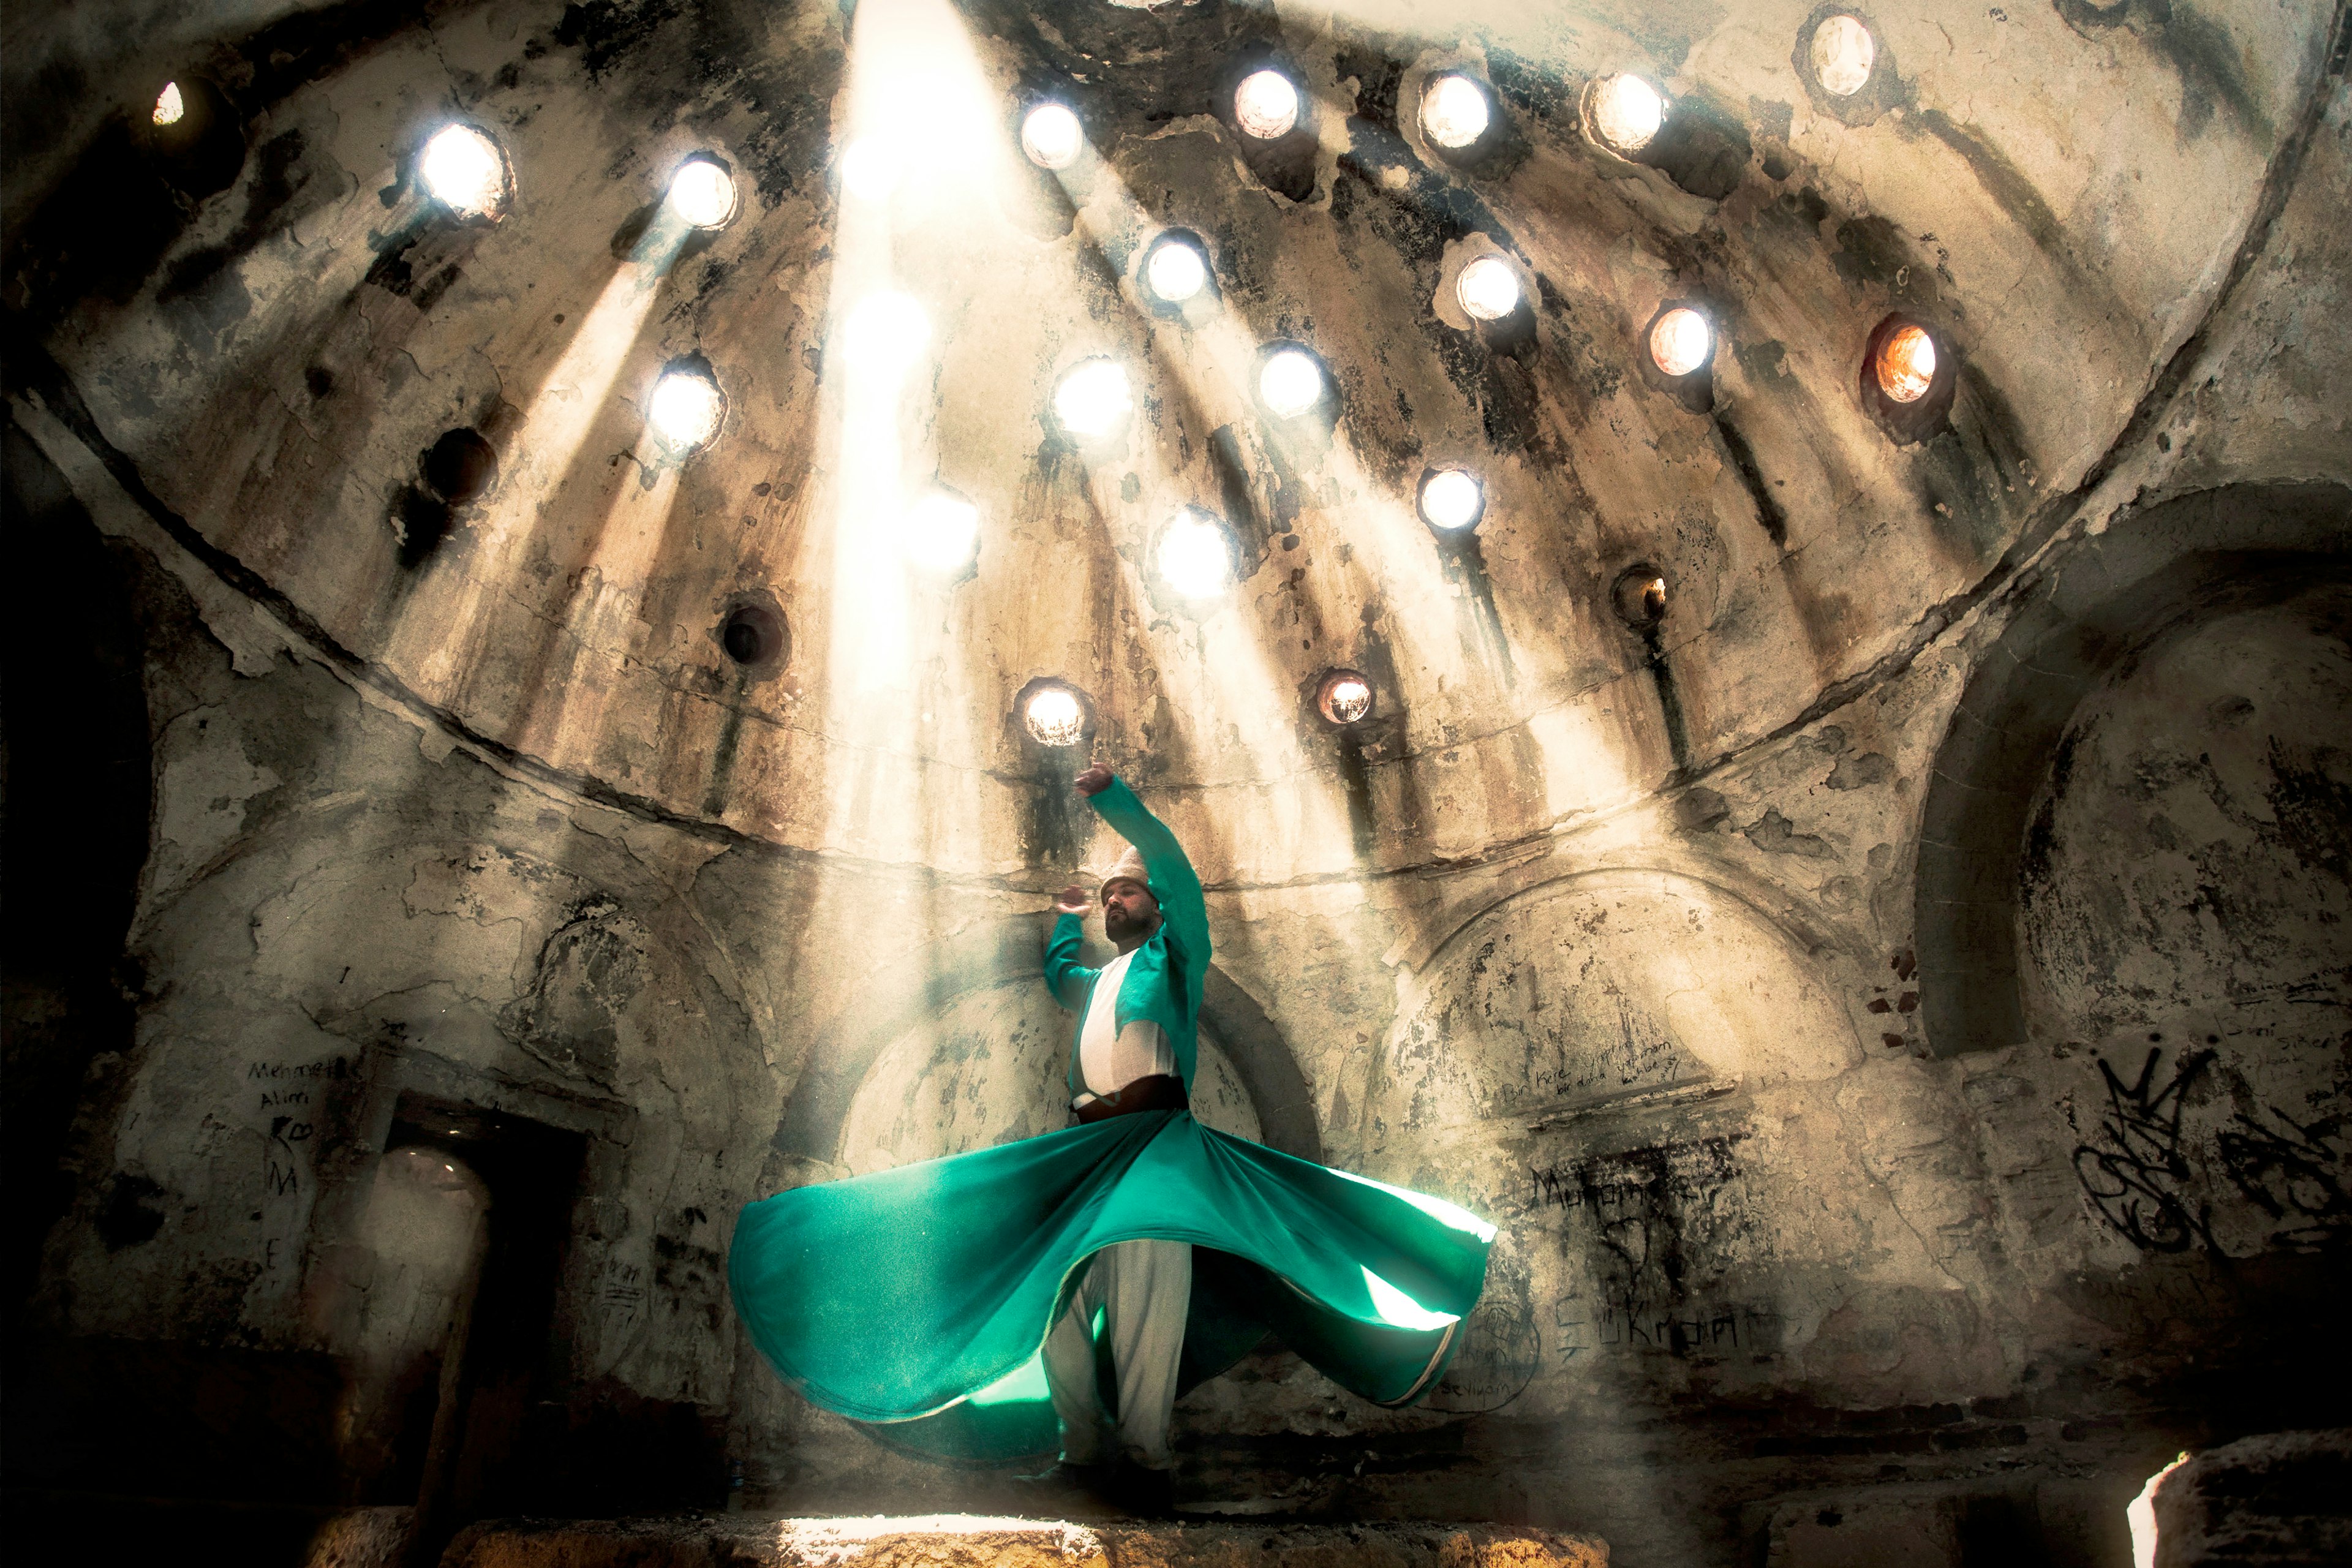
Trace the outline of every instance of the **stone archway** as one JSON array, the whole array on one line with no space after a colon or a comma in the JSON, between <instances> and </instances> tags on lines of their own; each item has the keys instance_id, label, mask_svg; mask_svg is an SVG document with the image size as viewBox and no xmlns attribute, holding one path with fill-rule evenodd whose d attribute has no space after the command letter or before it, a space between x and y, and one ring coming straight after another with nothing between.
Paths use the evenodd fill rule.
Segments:
<instances>
[{"instance_id":1,"label":"stone archway","mask_svg":"<svg viewBox=\"0 0 2352 1568\"><path fill-rule=\"evenodd\" d=\"M2352 580L2352 493L2335 484L2237 486L2168 500L2111 526L2026 590L2030 596L1975 671L1949 725L1922 810L1915 928L1924 1020L1930 1047L1941 1057L2008 1047L2027 1037L2026 972L2018 923L2029 825L2078 708L2159 639L2194 623L2278 603L2316 583Z\"/></svg>"},{"instance_id":2,"label":"stone archway","mask_svg":"<svg viewBox=\"0 0 2352 1568\"><path fill-rule=\"evenodd\" d=\"M1567 1115L1640 1095L1718 1091L1756 1079L1827 1078L1860 1057L1851 1023L1788 931L1743 898L1715 883L1661 868L1612 868L1570 874L1528 887L1476 912L1421 964L1412 1002L1402 1010L1366 1105L1366 1130L1375 1140L1489 1118Z\"/></svg>"}]
</instances>

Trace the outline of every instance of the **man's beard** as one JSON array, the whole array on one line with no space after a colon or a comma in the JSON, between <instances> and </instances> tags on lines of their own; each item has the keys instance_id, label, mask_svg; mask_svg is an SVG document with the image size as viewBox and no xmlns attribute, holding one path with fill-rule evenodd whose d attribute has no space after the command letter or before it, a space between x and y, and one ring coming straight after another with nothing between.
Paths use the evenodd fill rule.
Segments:
<instances>
[{"instance_id":1,"label":"man's beard","mask_svg":"<svg viewBox=\"0 0 2352 1568\"><path fill-rule=\"evenodd\" d=\"M1150 916L1128 914L1115 909L1105 909L1104 923L1106 937L1115 943L1150 934L1153 923Z\"/></svg>"}]
</instances>

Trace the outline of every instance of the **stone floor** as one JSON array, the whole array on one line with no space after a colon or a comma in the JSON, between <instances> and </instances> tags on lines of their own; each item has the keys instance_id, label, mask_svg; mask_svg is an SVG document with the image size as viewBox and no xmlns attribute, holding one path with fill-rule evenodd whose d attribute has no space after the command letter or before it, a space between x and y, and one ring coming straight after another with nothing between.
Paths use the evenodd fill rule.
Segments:
<instances>
[{"instance_id":1,"label":"stone floor","mask_svg":"<svg viewBox=\"0 0 2352 1568\"><path fill-rule=\"evenodd\" d=\"M948 1515L916 1518L810 1519L740 1513L705 1517L611 1521L494 1521L472 1527L453 1542L441 1568L1606 1568L1609 1547L1598 1538L1494 1525L1423 1523L1270 1524L1129 1521L1100 1523Z\"/></svg>"}]
</instances>

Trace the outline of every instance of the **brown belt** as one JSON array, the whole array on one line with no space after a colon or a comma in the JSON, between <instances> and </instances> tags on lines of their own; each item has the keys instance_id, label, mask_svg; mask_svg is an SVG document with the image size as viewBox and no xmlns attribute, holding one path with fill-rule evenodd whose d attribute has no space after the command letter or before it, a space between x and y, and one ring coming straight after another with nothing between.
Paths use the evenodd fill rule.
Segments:
<instances>
[{"instance_id":1,"label":"brown belt","mask_svg":"<svg viewBox=\"0 0 2352 1568\"><path fill-rule=\"evenodd\" d=\"M1081 1122L1090 1123L1116 1116L1152 1110L1189 1109L1189 1100L1181 1079L1174 1075L1158 1074L1138 1078L1116 1091L1073 1107Z\"/></svg>"}]
</instances>

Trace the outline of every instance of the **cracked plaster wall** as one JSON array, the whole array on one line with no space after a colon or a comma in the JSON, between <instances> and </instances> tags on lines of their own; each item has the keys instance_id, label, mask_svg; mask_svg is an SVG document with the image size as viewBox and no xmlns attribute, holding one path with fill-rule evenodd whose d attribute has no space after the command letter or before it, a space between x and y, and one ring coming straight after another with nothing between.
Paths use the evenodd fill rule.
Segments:
<instances>
[{"instance_id":1,"label":"cracked plaster wall","mask_svg":"<svg viewBox=\"0 0 2352 1568\"><path fill-rule=\"evenodd\" d=\"M2084 700L2045 785L2050 852L2019 885L2019 940L2032 958L2026 1038L1958 1058L1923 1021L1914 927L1920 820L1955 704L2036 584L2169 495L2228 484L2352 479L2342 404L2347 108L2339 75L2284 205L2210 319L2264 170L2312 89L2324 13L2232 14L2236 55L2281 66L2216 85L2155 28L1874 17L1921 98L1871 140L1808 108L1759 39L1796 15L1570 45L1538 21L1492 18L1484 59L1539 144L1493 199L1548 277L1574 278L1532 374L1542 417L1490 458L1504 515L1486 535L1490 640L1472 580L1349 537L1409 428L1428 448L1493 440L1507 389L1433 374L1391 324L1423 310L1435 276L1365 130L1333 131L1296 205L1253 190L1206 120L1180 120L1120 149L1129 183L1223 207L1193 219L1276 273L1227 286L1267 326L1314 321L1370 429L1360 468L1327 466L1300 493L1295 552L1330 576L1253 579L1234 626L1291 625L1306 647L1267 640L1285 689L1379 644L1406 700L1369 803L1369 863L1351 850L1316 731L1283 713L1228 711L1212 627L1152 613L1127 563L1148 506L1130 515L982 388L981 367L1031 365L1039 385L1069 350L1039 322L971 315L992 288L1028 295L1074 240L992 252L947 308L933 444L1011 532L945 608L969 709L891 771L852 765L824 710L824 531L814 370L747 346L824 312L821 131L788 115L763 132L759 219L700 258L623 377L691 344L742 378L723 462L672 479L664 532L557 673L549 605L582 534L650 494L582 463L550 501L556 542L508 576L463 522L449 550L402 579L385 509L415 449L539 382L560 343L541 290L581 300L599 287L630 174L754 117L730 95L762 68L681 95L659 30L526 47L554 24L517 7L459 8L269 110L289 176L284 213L174 297L152 281L121 309L92 302L49 347L154 496L145 510L57 417L54 394L19 395L14 411L139 571L157 783L132 950L145 977L130 1053L93 1064L75 1208L51 1237L45 1310L83 1336L345 1351L315 1310L336 1204L372 1178L363 1105L425 1068L593 1130L560 1310L567 1399L675 1402L719 1433L781 1508L904 1509L998 1496L986 1479L913 1467L790 1397L740 1344L718 1282L735 1208L782 1184L1051 1125L1050 1084L1024 1088L1053 1058L1050 1011L981 974L896 1040L847 1101L839 1166L786 1156L777 1131L845 1018L895 967L1039 908L1057 877L1024 841L1028 784L992 729L1022 680L1098 669L1103 747L1192 844L1212 881L1220 966L1265 1009L1334 1163L1443 1193L1503 1226L1488 1301L1429 1405L1380 1413L1266 1352L1190 1397L1180 1424L1192 1464L1234 1496L1341 1512L1519 1518L1593 1529L1632 1563L1729 1561L1755 1537L1795 1549L1859 1496L1914 1519L2000 1499L2035 1520L2055 1561L2118 1562L2123 1502L2179 1443L2235 1423L2292 1424L2299 1327L2343 1287L2345 1114L2341 587L2182 627ZM527 174L526 204L421 305L359 277L378 171L446 79L497 116ZM1719 203L1653 174L1588 169L1541 113L1546 79L1615 53L1748 107L1760 170ZM1749 498L1680 410L1600 363L1672 272L1634 235L1691 233L1696 257L1755 293L1720 381L1763 470L1787 491L1788 548L1769 547ZM1836 335L1922 287L1969 324L1959 452L1900 453L1836 398L1853 348ZM1697 776L1672 769L1637 645L1610 621L1603 589L1620 559L1658 557L1675 573L1674 647ZM781 584L803 648L769 689L731 690L704 622L737 584ZM1890 214L1914 251L1966 234L1931 285L1839 227ZM2051 225L1954 150L1951 126L2020 151ZM781 13L768 37L793 71L826 69L835 25L816 11ZM1318 89L1363 105L1377 67L1320 39L1297 41ZM1129 443L1205 449L1209 422L1169 395ZM996 561L1108 539L1066 591ZM723 792L704 772L729 710L766 711ZM492 617L471 640L425 637L478 587ZM222 549L280 596L257 601L200 554ZM1981 509L1955 521L1937 463L1958 463ZM1107 295L1081 313L1095 342L1130 331ZM2227 222L2170 223L2190 187ZM635 439L616 403L587 449ZM1218 1102L1245 1127L1255 1110L1229 1073ZM2100 141L2062 137L2048 90Z\"/></svg>"}]
</instances>

